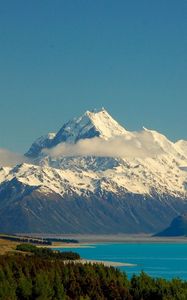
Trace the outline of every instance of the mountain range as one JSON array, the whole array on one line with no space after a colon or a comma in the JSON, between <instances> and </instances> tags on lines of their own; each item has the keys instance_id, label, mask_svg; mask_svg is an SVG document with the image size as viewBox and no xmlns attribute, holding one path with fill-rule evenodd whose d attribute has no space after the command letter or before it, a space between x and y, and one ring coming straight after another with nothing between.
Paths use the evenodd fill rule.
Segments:
<instances>
[{"instance_id":1,"label":"mountain range","mask_svg":"<svg viewBox=\"0 0 187 300\"><path fill-rule=\"evenodd\" d=\"M140 131L132 132L118 124L104 108L98 111L88 111L80 117L71 120L62 126L58 133L50 133L37 139L31 146L25 155L26 162L12 167L0 167L0 232L85 233L152 233L160 231L167 227L173 218L187 211L187 141L181 140L174 143L158 132L144 128Z\"/></svg>"}]
</instances>

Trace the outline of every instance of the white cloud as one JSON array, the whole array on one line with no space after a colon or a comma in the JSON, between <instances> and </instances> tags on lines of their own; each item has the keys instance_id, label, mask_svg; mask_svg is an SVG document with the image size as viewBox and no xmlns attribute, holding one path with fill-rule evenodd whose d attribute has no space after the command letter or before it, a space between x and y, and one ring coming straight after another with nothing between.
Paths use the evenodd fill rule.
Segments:
<instances>
[{"instance_id":1,"label":"white cloud","mask_svg":"<svg viewBox=\"0 0 187 300\"><path fill-rule=\"evenodd\" d=\"M0 166L13 166L20 163L27 162L27 160L25 156L20 154L15 153L3 148L0 148Z\"/></svg>"},{"instance_id":2,"label":"white cloud","mask_svg":"<svg viewBox=\"0 0 187 300\"><path fill-rule=\"evenodd\" d=\"M126 136L121 136L109 139L110 140L105 140L98 137L78 141L76 144L63 143L59 144L53 148L49 149L44 149L43 153L52 157L56 157L57 158L63 156L85 156L89 155L98 156L121 157L138 157L142 158L147 157L153 157L158 154L162 153L162 150L158 143L154 141L153 137L149 132L143 131L137 134L133 134Z\"/></svg>"}]
</instances>

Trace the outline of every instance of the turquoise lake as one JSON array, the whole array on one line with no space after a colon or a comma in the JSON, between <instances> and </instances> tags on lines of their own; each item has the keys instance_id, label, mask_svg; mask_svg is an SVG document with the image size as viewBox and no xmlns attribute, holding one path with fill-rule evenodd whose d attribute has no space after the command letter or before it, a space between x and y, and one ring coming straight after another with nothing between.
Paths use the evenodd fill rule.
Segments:
<instances>
[{"instance_id":1,"label":"turquoise lake","mask_svg":"<svg viewBox=\"0 0 187 300\"><path fill-rule=\"evenodd\" d=\"M143 270L144 271L153 277L162 277L168 279L175 277L187 280L187 244L173 243L126 243L114 244L109 243L105 244L98 244L90 245L90 248L75 248L77 249L67 248L62 251L73 251L79 253L82 258L110 261L131 263L137 265L132 267L118 267L123 271L127 273L128 277L131 277L133 273L138 274Z\"/></svg>"}]
</instances>

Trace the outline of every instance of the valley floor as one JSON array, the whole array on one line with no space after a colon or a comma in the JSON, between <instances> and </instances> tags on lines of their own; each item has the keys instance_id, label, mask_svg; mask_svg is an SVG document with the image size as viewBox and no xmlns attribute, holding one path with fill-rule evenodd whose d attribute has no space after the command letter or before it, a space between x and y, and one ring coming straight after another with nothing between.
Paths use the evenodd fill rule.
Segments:
<instances>
[{"instance_id":1,"label":"valley floor","mask_svg":"<svg viewBox=\"0 0 187 300\"><path fill-rule=\"evenodd\" d=\"M58 248L62 247L63 248L74 248L91 247L93 246L89 244L100 243L176 243L187 243L187 237L184 236L180 237L155 237L148 234L135 234L131 235L123 234L104 234L100 235L94 234L64 234L60 235L46 234L34 234L34 233L30 236L38 237L42 238L41 237L45 238L49 237L51 238L74 239L79 241L79 243L73 244L74 243L53 244L53 246L51 247L57 246Z\"/></svg>"}]
</instances>

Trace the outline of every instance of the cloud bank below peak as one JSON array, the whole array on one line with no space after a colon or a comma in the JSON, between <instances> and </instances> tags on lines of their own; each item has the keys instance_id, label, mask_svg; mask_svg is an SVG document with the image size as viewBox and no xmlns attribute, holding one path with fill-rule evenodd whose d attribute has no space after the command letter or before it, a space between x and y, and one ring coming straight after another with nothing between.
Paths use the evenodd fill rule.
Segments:
<instances>
[{"instance_id":1,"label":"cloud bank below peak","mask_svg":"<svg viewBox=\"0 0 187 300\"><path fill-rule=\"evenodd\" d=\"M154 141L153 137L147 131L143 131L137 134L133 133L126 136L119 136L105 140L101 138L97 137L90 139L79 140L76 144L66 143L61 143L54 147L50 149L43 149L43 153L53 158L59 158L63 156L94 156L117 157L139 158L154 157L164 152L158 143Z\"/></svg>"},{"instance_id":2,"label":"cloud bank below peak","mask_svg":"<svg viewBox=\"0 0 187 300\"><path fill-rule=\"evenodd\" d=\"M12 167L18 164L26 162L29 162L27 158L23 155L16 153L13 152L3 148L0 148L0 166L3 167Z\"/></svg>"}]
</instances>

